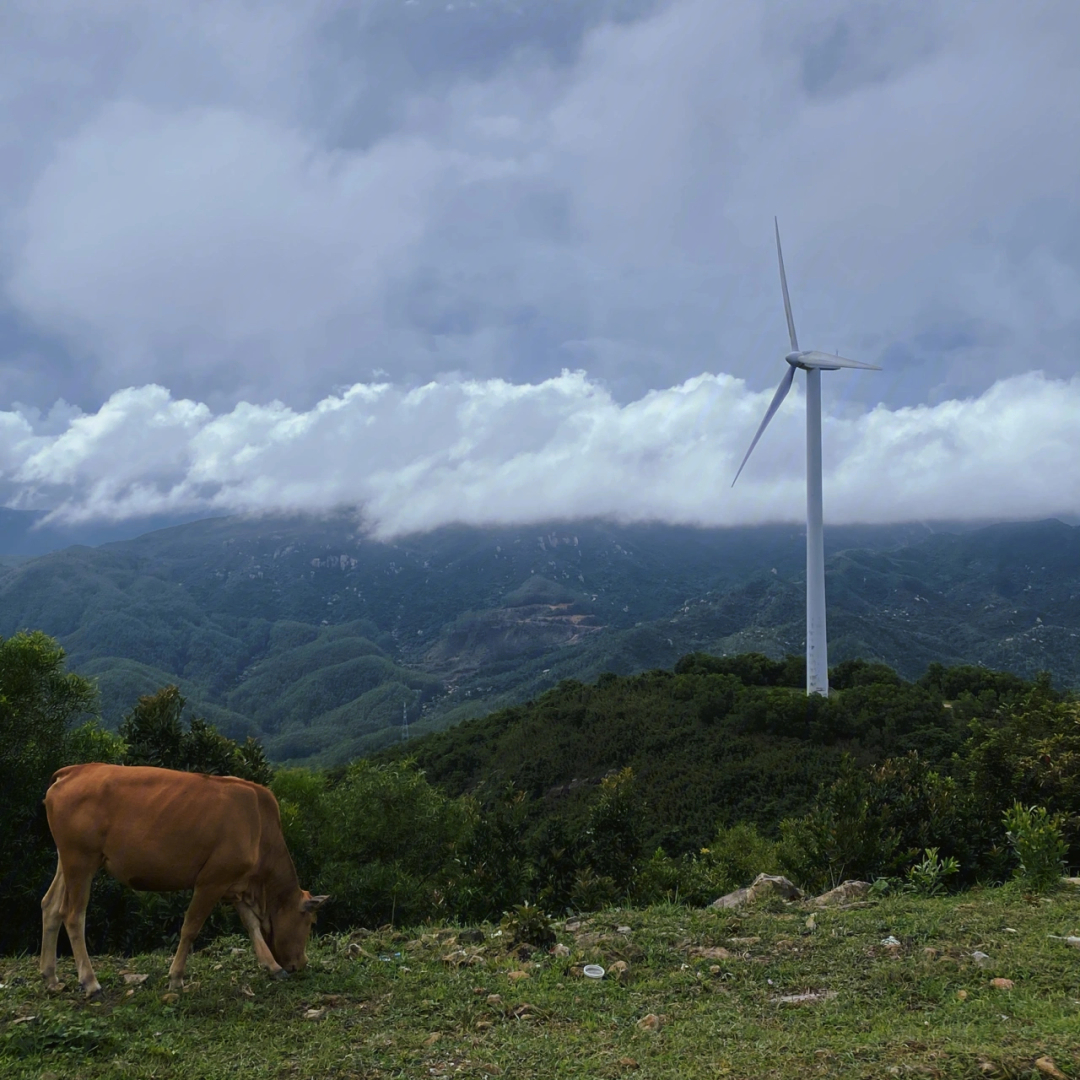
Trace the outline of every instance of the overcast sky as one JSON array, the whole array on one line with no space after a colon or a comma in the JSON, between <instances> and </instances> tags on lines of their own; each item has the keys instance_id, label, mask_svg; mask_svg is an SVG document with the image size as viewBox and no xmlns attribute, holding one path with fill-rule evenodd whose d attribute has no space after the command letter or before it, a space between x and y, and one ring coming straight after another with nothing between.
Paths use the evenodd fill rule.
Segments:
<instances>
[{"instance_id":1,"label":"overcast sky","mask_svg":"<svg viewBox=\"0 0 1080 1080\"><path fill-rule=\"evenodd\" d=\"M800 343L882 365L882 373L826 373L826 514L831 521L1080 513L1080 133L1080 4L882 0L364 0L360 2L9 0L0 7L0 501L78 519L358 504L383 534L456 520L492 521L595 514L719 523L802 517L801 394L793 393L732 493L729 481L783 371L787 344L771 224L779 216Z\"/></svg>"}]
</instances>

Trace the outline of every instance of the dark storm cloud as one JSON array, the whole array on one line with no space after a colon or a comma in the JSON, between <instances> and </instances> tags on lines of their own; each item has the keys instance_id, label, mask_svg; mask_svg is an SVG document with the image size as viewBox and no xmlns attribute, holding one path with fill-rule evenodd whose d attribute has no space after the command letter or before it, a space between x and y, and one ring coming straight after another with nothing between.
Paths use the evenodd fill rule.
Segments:
<instances>
[{"instance_id":1,"label":"dark storm cloud","mask_svg":"<svg viewBox=\"0 0 1080 1080\"><path fill-rule=\"evenodd\" d=\"M24 2L11 2L0 43L0 409L6 408L29 500L50 487L28 465L33 414L63 399L111 422L143 414L101 404L128 387L139 402L154 382L202 412L193 432L245 402L283 401L301 417L320 415L318 403L357 384L388 380L399 386L527 386L580 368L628 409L705 371L728 373L769 394L781 374L786 339L771 239L771 215L780 214L800 341L885 366L881 375L830 380L825 389L836 417L855 418L879 401L902 420L905 406L1000 402L995 386L1039 368L1052 380L1073 375L1080 329L1080 113L1064 104L1080 99L1080 8L1071 3L960 2L633 0L375 0L369 3Z\"/></svg>"}]
</instances>

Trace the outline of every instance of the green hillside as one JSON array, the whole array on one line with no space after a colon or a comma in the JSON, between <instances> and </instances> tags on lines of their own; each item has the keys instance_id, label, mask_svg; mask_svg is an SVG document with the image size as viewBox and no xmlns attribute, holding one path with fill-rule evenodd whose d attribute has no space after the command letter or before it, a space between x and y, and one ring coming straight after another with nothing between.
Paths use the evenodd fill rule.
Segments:
<instances>
[{"instance_id":1,"label":"green hillside","mask_svg":"<svg viewBox=\"0 0 1080 1080\"><path fill-rule=\"evenodd\" d=\"M193 707L233 737L259 736L276 760L333 764L399 739L403 712L414 735L535 697L567 678L591 681L605 671L625 674L673 665L686 652L798 654L803 640L803 537L795 526L718 530L589 522L495 529L451 528L386 544L369 539L350 517L330 519L215 519L178 526L96 548L74 547L32 559L0 560L0 635L37 627L61 640L74 667L98 678L104 719L114 725L137 697L167 682L178 682ZM829 529L827 534L830 649L834 662L859 656L886 662L907 678L917 678L930 662L983 664L1029 676L1047 667L1063 685L1080 685L1080 529L1052 521L952 532L917 525Z\"/></svg>"}]
</instances>

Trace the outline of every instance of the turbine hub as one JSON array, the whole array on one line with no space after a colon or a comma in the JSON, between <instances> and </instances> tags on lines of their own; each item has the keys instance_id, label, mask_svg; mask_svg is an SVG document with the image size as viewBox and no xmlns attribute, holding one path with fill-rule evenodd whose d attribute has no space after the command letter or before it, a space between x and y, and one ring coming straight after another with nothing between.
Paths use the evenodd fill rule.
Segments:
<instances>
[{"instance_id":1,"label":"turbine hub","mask_svg":"<svg viewBox=\"0 0 1080 1080\"><path fill-rule=\"evenodd\" d=\"M786 355L785 360L790 364L797 367L801 366L800 361L803 354L801 351L793 351Z\"/></svg>"}]
</instances>

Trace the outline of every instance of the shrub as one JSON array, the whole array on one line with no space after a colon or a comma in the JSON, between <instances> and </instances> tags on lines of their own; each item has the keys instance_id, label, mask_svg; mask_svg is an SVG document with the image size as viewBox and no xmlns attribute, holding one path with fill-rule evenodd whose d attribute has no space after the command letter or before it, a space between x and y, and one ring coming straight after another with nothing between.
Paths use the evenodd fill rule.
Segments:
<instances>
[{"instance_id":1,"label":"shrub","mask_svg":"<svg viewBox=\"0 0 1080 1080\"><path fill-rule=\"evenodd\" d=\"M1049 814L1045 807L1025 807L1017 801L1003 816L1008 841L1019 858L1019 865L1014 877L1034 892L1045 892L1060 883L1067 846L1062 833L1063 814Z\"/></svg>"},{"instance_id":2,"label":"shrub","mask_svg":"<svg viewBox=\"0 0 1080 1080\"><path fill-rule=\"evenodd\" d=\"M642 851L640 827L642 814L636 794L633 770L629 767L603 779L597 798L590 808L583 839L587 861L597 876L609 878L619 893L624 894L630 889L636 875Z\"/></svg>"},{"instance_id":3,"label":"shrub","mask_svg":"<svg viewBox=\"0 0 1080 1080\"><path fill-rule=\"evenodd\" d=\"M527 902L516 906L504 914L500 926L509 939L512 946L528 946L534 948L546 948L556 943L556 936L550 918L542 909Z\"/></svg>"},{"instance_id":4,"label":"shrub","mask_svg":"<svg viewBox=\"0 0 1080 1080\"><path fill-rule=\"evenodd\" d=\"M910 868L906 874L909 885L915 892L925 896L936 896L945 891L945 879L956 875L959 870L959 864L955 857L940 858L936 847L925 848L923 860Z\"/></svg>"},{"instance_id":5,"label":"shrub","mask_svg":"<svg viewBox=\"0 0 1080 1080\"><path fill-rule=\"evenodd\" d=\"M431 786L412 761L375 765L363 759L349 766L340 782L329 790L318 806L323 819L318 834L316 855L321 868L317 887L336 898L327 911L327 922L340 927L392 923L415 924L446 908L461 878L457 856L473 825L467 803L449 798Z\"/></svg>"}]
</instances>

